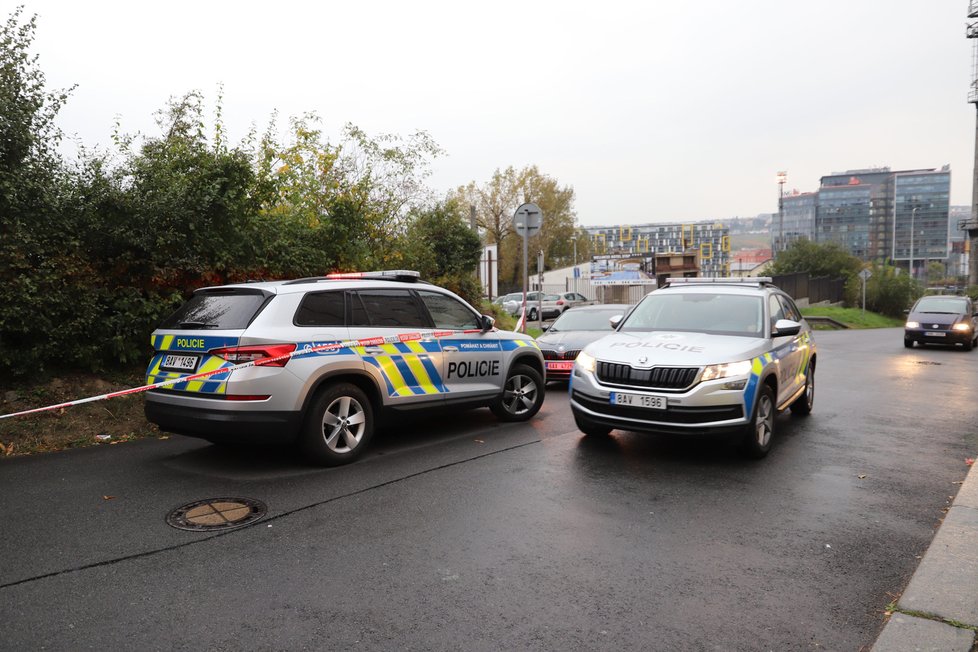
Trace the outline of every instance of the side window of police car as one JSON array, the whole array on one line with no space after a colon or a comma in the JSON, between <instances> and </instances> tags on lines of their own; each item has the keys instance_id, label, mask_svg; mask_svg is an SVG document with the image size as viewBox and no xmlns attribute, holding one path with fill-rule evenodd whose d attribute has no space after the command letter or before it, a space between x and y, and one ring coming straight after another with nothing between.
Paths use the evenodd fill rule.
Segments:
<instances>
[{"instance_id":1,"label":"side window of police car","mask_svg":"<svg viewBox=\"0 0 978 652\"><path fill-rule=\"evenodd\" d=\"M422 305L409 290L379 289L377 290L362 290L349 292L351 303L351 327L404 328L422 328L431 327L430 321L424 313Z\"/></svg>"},{"instance_id":2,"label":"side window of police car","mask_svg":"<svg viewBox=\"0 0 978 652\"><path fill-rule=\"evenodd\" d=\"M769 299L770 327L772 335L774 337L775 325L778 320L785 319L784 310L782 305L776 294L770 294Z\"/></svg>"},{"instance_id":3,"label":"side window of police car","mask_svg":"<svg viewBox=\"0 0 978 652\"><path fill-rule=\"evenodd\" d=\"M450 296L439 293L427 291L419 291L419 295L430 313L436 328L459 330L464 330L480 328L477 315L464 305Z\"/></svg>"},{"instance_id":4,"label":"side window of police car","mask_svg":"<svg viewBox=\"0 0 978 652\"><path fill-rule=\"evenodd\" d=\"M340 291L309 293L304 297L295 315L294 323L298 326L344 326L344 293Z\"/></svg>"},{"instance_id":5,"label":"side window of police car","mask_svg":"<svg viewBox=\"0 0 978 652\"><path fill-rule=\"evenodd\" d=\"M794 303L789 297L782 295L777 295L783 307L784 318L801 323L802 318L800 312Z\"/></svg>"}]
</instances>

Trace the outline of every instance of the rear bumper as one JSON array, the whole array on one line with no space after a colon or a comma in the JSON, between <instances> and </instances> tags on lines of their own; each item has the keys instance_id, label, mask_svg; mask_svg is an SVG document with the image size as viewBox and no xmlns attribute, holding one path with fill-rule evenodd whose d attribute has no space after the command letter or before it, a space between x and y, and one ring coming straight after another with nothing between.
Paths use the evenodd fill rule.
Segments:
<instances>
[{"instance_id":1,"label":"rear bumper","mask_svg":"<svg viewBox=\"0 0 978 652\"><path fill-rule=\"evenodd\" d=\"M286 444L295 441L301 428L302 416L301 412L263 411L237 411L212 407L180 405L155 401L148 394L143 411L148 421L155 424L163 431L216 441L269 444Z\"/></svg>"}]
</instances>

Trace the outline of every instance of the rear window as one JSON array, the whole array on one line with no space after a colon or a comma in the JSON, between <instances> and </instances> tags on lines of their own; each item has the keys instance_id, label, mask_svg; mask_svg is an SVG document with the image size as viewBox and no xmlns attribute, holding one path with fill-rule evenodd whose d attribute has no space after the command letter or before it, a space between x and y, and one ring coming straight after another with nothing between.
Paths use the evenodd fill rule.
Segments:
<instances>
[{"instance_id":1,"label":"rear window","mask_svg":"<svg viewBox=\"0 0 978 652\"><path fill-rule=\"evenodd\" d=\"M265 302L265 296L259 292L247 293L239 292L211 293L197 293L175 312L161 323L160 329L244 329L258 313Z\"/></svg>"}]
</instances>

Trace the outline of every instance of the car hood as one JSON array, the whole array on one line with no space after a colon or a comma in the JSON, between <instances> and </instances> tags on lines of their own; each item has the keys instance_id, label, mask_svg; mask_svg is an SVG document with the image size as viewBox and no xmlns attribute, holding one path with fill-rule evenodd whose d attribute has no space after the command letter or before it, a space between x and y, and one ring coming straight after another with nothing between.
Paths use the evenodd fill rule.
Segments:
<instances>
[{"instance_id":1,"label":"car hood","mask_svg":"<svg viewBox=\"0 0 978 652\"><path fill-rule=\"evenodd\" d=\"M940 326L949 326L957 322L962 320L964 316L959 314L920 312L911 312L908 317L908 321L916 321L923 325L931 325L936 324Z\"/></svg>"},{"instance_id":2,"label":"car hood","mask_svg":"<svg viewBox=\"0 0 978 652\"><path fill-rule=\"evenodd\" d=\"M633 365L642 357L647 358L641 365L699 366L751 359L771 349L770 340L762 338L683 332L658 331L637 333L621 332L612 334L588 346L585 350L598 360Z\"/></svg>"},{"instance_id":3,"label":"car hood","mask_svg":"<svg viewBox=\"0 0 978 652\"><path fill-rule=\"evenodd\" d=\"M545 333L537 338L537 342L541 348L558 350L563 346L563 350L569 350L580 349L589 344L613 333L609 330L607 331L571 331L552 333Z\"/></svg>"}]
</instances>

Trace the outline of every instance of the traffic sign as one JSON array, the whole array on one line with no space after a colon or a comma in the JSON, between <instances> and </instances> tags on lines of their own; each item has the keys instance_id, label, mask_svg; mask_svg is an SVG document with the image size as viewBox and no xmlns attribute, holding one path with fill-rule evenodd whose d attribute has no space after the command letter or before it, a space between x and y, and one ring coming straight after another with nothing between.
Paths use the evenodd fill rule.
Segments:
<instances>
[{"instance_id":1,"label":"traffic sign","mask_svg":"<svg viewBox=\"0 0 978 652\"><path fill-rule=\"evenodd\" d=\"M535 234L540 230L542 222L542 212L536 204L530 203L525 203L516 209L513 219L513 223L516 230L519 235L527 237Z\"/></svg>"}]
</instances>

